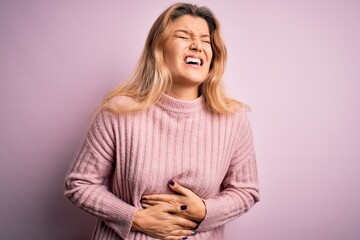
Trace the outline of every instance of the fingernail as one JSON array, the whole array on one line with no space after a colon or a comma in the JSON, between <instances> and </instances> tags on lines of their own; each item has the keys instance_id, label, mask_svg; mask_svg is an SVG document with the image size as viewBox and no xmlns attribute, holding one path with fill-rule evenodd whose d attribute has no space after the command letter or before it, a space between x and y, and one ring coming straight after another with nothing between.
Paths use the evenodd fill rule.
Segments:
<instances>
[{"instance_id":1,"label":"fingernail","mask_svg":"<svg viewBox=\"0 0 360 240\"><path fill-rule=\"evenodd\" d=\"M198 233L194 231L190 234L195 235Z\"/></svg>"},{"instance_id":2,"label":"fingernail","mask_svg":"<svg viewBox=\"0 0 360 240\"><path fill-rule=\"evenodd\" d=\"M182 205L181 207L181 211L182 209L183 211L187 209L187 205Z\"/></svg>"},{"instance_id":3,"label":"fingernail","mask_svg":"<svg viewBox=\"0 0 360 240\"><path fill-rule=\"evenodd\" d=\"M169 185L174 186L175 184L176 183L172 180L170 180L169 183Z\"/></svg>"},{"instance_id":4,"label":"fingernail","mask_svg":"<svg viewBox=\"0 0 360 240\"><path fill-rule=\"evenodd\" d=\"M181 239L185 240L188 239L186 236Z\"/></svg>"}]
</instances>

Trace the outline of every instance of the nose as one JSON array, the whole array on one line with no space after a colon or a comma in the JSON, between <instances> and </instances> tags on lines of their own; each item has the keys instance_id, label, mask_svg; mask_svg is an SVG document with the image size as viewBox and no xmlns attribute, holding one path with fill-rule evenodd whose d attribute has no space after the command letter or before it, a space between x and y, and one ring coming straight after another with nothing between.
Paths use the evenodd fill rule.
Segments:
<instances>
[{"instance_id":1,"label":"nose","mask_svg":"<svg viewBox=\"0 0 360 240\"><path fill-rule=\"evenodd\" d=\"M201 52L202 51L201 42L197 39L193 39L190 45L190 50L195 51Z\"/></svg>"}]
</instances>

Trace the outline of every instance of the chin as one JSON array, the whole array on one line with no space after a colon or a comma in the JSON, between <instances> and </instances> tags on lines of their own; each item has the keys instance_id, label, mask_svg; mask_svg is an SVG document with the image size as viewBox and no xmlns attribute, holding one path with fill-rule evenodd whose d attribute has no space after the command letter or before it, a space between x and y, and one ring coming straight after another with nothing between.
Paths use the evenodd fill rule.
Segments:
<instances>
[{"instance_id":1,"label":"chin","mask_svg":"<svg viewBox=\"0 0 360 240\"><path fill-rule=\"evenodd\" d=\"M199 86L200 85L206 80L203 79L193 79L185 81L190 84Z\"/></svg>"},{"instance_id":2,"label":"chin","mask_svg":"<svg viewBox=\"0 0 360 240\"><path fill-rule=\"evenodd\" d=\"M185 79L184 80L188 82L191 82L200 84L205 81L206 78L202 76L190 76L192 77L188 77Z\"/></svg>"},{"instance_id":3,"label":"chin","mask_svg":"<svg viewBox=\"0 0 360 240\"><path fill-rule=\"evenodd\" d=\"M202 84L205 80L207 78L202 76L196 75L184 75L174 78L177 80L173 81L179 84L187 86L198 86Z\"/></svg>"}]
</instances>

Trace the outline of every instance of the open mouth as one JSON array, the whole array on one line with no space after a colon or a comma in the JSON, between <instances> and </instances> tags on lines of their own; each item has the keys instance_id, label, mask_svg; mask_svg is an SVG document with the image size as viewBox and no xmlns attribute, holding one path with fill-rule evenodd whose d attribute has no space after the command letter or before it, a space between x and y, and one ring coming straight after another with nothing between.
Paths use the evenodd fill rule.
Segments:
<instances>
[{"instance_id":1,"label":"open mouth","mask_svg":"<svg viewBox=\"0 0 360 240\"><path fill-rule=\"evenodd\" d=\"M185 59L185 63L187 64L201 66L203 65L203 60L200 58L199 58L192 56L187 56Z\"/></svg>"}]
</instances>

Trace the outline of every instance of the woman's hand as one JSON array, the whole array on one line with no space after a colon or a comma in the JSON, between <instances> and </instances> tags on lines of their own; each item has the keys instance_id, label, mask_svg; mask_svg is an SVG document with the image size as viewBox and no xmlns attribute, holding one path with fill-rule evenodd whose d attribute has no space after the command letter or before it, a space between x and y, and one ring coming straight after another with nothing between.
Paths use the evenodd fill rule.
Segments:
<instances>
[{"instance_id":1,"label":"woman's hand","mask_svg":"<svg viewBox=\"0 0 360 240\"><path fill-rule=\"evenodd\" d=\"M197 233L192 230L198 225L194 222L177 215L183 211L180 206L163 203L155 206L150 206L147 208L138 210L135 214L132 226L132 231L139 231L144 233L152 237L162 239L187 239L187 236L195 235Z\"/></svg>"},{"instance_id":2,"label":"woman's hand","mask_svg":"<svg viewBox=\"0 0 360 240\"><path fill-rule=\"evenodd\" d=\"M184 187L172 180L170 180L169 183L170 188L178 194L159 194L143 196L141 201L144 208L148 207L166 203L170 204L174 206L181 206L182 211L177 214L178 216L183 217L190 220L199 222L203 220L206 214L206 208L204 202L194 193L189 189Z\"/></svg>"}]
</instances>

